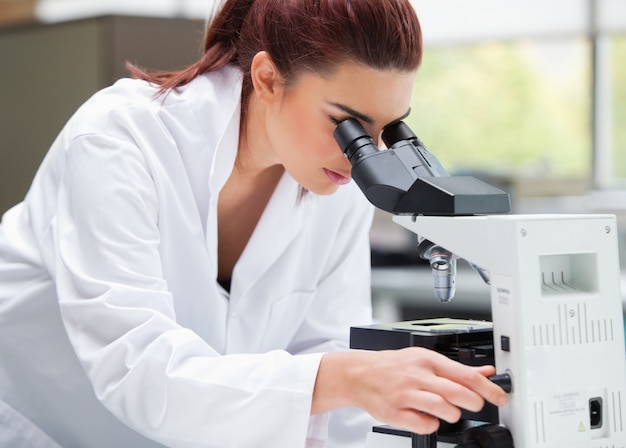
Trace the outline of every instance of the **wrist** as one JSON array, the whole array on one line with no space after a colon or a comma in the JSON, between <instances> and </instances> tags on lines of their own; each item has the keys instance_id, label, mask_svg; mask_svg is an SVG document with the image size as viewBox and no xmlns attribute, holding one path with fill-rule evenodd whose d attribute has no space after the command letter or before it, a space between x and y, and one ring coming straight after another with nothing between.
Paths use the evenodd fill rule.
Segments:
<instances>
[{"instance_id":1,"label":"wrist","mask_svg":"<svg viewBox=\"0 0 626 448\"><path fill-rule=\"evenodd\" d=\"M359 376L358 372L362 363L361 359L364 354L356 352L334 352L325 354L321 359L313 393L313 398L311 414L321 413L344 407L347 407L356 405L354 390L358 381Z\"/></svg>"}]
</instances>

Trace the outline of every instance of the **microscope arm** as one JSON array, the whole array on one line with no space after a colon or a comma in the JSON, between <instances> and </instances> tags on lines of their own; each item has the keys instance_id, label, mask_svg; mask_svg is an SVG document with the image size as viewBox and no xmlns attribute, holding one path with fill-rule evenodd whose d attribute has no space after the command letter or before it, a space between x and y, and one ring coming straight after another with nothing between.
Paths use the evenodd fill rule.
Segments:
<instances>
[{"instance_id":1,"label":"microscope arm","mask_svg":"<svg viewBox=\"0 0 626 448\"><path fill-rule=\"evenodd\" d=\"M459 258L465 259L469 263L477 266L487 271L491 270L486 242L487 242L488 223L487 216L458 216L453 218L433 216L393 216L393 221L421 237L433 242L442 247L453 248L454 254Z\"/></svg>"}]
</instances>

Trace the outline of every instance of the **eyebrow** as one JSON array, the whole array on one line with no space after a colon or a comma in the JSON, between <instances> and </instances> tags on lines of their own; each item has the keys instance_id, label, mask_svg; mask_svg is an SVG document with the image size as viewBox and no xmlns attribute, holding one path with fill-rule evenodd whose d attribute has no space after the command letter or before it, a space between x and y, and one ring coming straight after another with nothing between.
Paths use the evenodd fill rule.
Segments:
<instances>
[{"instance_id":1,"label":"eyebrow","mask_svg":"<svg viewBox=\"0 0 626 448\"><path fill-rule=\"evenodd\" d=\"M329 104L356 118L368 124L373 124L375 120L371 117L367 115L357 111L347 106L340 103L334 103L334 102ZM402 120L406 118L411 113L411 108L409 108L406 113L382 127L390 126L389 125Z\"/></svg>"}]
</instances>

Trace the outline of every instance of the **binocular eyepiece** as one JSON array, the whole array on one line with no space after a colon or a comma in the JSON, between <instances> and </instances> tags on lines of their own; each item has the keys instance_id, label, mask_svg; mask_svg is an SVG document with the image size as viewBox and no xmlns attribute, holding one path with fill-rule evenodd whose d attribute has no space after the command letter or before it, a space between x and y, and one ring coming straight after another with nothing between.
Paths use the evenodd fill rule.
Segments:
<instances>
[{"instance_id":1,"label":"binocular eyepiece","mask_svg":"<svg viewBox=\"0 0 626 448\"><path fill-rule=\"evenodd\" d=\"M434 157L424 147L420 140L404 122L398 121L388 126L383 130L382 138L388 150L380 150L372 138L356 119L347 119L337 125L334 134L336 141L352 165L352 177L370 201L379 208L393 213L397 211L396 205L402 195L407 192L419 176L448 176L445 170Z\"/></svg>"},{"instance_id":2,"label":"binocular eyepiece","mask_svg":"<svg viewBox=\"0 0 626 448\"><path fill-rule=\"evenodd\" d=\"M379 149L371 137L359 122L355 119L348 119L338 124L333 135L346 156L353 164L364 156L378 153ZM382 134L382 139L387 148L391 148L397 143L403 141L411 141L423 146L417 137L409 127L402 121L398 121L385 127ZM357 159L353 162L354 156Z\"/></svg>"},{"instance_id":3,"label":"binocular eyepiece","mask_svg":"<svg viewBox=\"0 0 626 448\"><path fill-rule=\"evenodd\" d=\"M387 150L380 150L372 138L357 119L350 118L339 123L334 132L335 139L352 165L352 177L370 202L378 208L395 214L414 215L468 215L502 213L510 213L510 199L507 193L475 178L468 176L451 177L433 154L428 151L420 140L403 121L397 121L387 126L382 133L382 139L386 146Z\"/></svg>"}]
</instances>

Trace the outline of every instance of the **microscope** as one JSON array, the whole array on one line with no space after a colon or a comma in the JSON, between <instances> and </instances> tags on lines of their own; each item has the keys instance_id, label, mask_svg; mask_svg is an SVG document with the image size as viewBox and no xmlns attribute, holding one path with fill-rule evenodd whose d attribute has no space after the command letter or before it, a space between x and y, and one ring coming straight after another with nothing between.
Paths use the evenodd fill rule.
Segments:
<instances>
[{"instance_id":1,"label":"microscope","mask_svg":"<svg viewBox=\"0 0 626 448\"><path fill-rule=\"evenodd\" d=\"M436 434L422 435L383 425L374 427L368 435L366 448L510 448L626 448L626 359L616 220L614 215L512 215L508 193L472 177L451 177L404 122L397 122L387 127L381 135L387 149L380 150L357 120L349 119L338 124L334 136L352 165L352 177L373 205L393 214L393 221L416 234L419 252L432 268L435 295L443 304L454 298L456 262L463 258L486 281L490 290L492 322L441 318L351 327L350 346L355 349L379 350L418 346L429 348L467 365L495 365L497 374L490 378L509 394L509 404L499 409L487 403L479 413L465 411L457 424L442 423Z\"/></svg>"}]
</instances>

